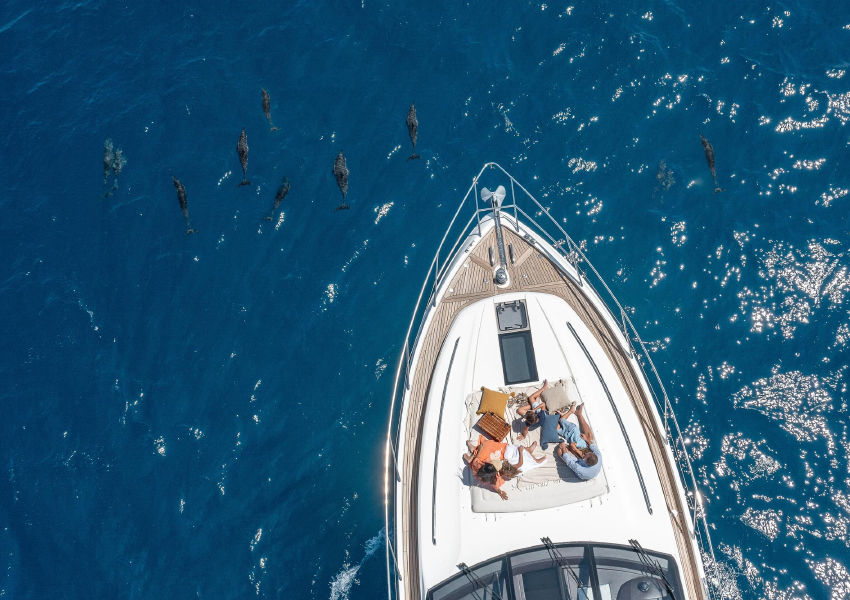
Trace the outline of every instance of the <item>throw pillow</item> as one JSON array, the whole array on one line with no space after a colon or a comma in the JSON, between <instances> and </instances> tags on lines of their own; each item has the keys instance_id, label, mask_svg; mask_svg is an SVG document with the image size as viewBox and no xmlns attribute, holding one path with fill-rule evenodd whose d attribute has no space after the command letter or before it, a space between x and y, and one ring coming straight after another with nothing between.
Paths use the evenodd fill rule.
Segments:
<instances>
[{"instance_id":1,"label":"throw pillow","mask_svg":"<svg viewBox=\"0 0 850 600\"><path fill-rule=\"evenodd\" d=\"M539 416L540 418L541 429L540 438L541 448L546 450L549 443L559 443L561 440L557 432L557 429L560 417L557 415L551 415L542 411Z\"/></svg>"},{"instance_id":2,"label":"throw pillow","mask_svg":"<svg viewBox=\"0 0 850 600\"><path fill-rule=\"evenodd\" d=\"M548 411L552 412L564 409L569 406L571 401L569 397L562 381L559 381L542 392L541 396L546 405Z\"/></svg>"},{"instance_id":3,"label":"throw pillow","mask_svg":"<svg viewBox=\"0 0 850 600\"><path fill-rule=\"evenodd\" d=\"M487 389L488 388L482 387L483 393L479 407L476 414L480 415L491 412L500 417L504 415L507 403L510 395Z\"/></svg>"}]
</instances>

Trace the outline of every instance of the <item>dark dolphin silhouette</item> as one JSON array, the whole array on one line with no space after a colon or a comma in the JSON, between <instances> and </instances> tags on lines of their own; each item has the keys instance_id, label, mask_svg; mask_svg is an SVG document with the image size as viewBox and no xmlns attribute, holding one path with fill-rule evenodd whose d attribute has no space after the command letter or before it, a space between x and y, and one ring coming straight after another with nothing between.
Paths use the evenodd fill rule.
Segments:
<instances>
[{"instance_id":1,"label":"dark dolphin silhouette","mask_svg":"<svg viewBox=\"0 0 850 600\"><path fill-rule=\"evenodd\" d=\"M104 186L107 186L108 178L114 159L114 149L112 139L106 138L104 145L104 155L103 159L104 175Z\"/></svg>"},{"instance_id":2,"label":"dark dolphin silhouette","mask_svg":"<svg viewBox=\"0 0 850 600\"><path fill-rule=\"evenodd\" d=\"M264 220L273 220L271 215L275 213L273 212L278 209L279 205L286 196L290 188L290 184L287 177L284 177L281 187L277 191L275 199L273 208L270 215L264 218Z\"/></svg>"},{"instance_id":3,"label":"dark dolphin silhouette","mask_svg":"<svg viewBox=\"0 0 850 600\"><path fill-rule=\"evenodd\" d=\"M725 191L719 185L717 181L715 166L715 157L713 148L710 142L700 134L699 136L701 140L705 153L706 160L710 169L715 185L714 194Z\"/></svg>"},{"instance_id":4,"label":"dark dolphin silhouette","mask_svg":"<svg viewBox=\"0 0 850 600\"><path fill-rule=\"evenodd\" d=\"M350 206L346 202L346 198L348 187L348 178L349 172L346 166L346 160L342 151L340 151L334 162L333 171L334 176L343 196L343 202L340 206L336 208L334 212L337 212L341 210L349 210Z\"/></svg>"},{"instance_id":5,"label":"dark dolphin silhouette","mask_svg":"<svg viewBox=\"0 0 850 600\"><path fill-rule=\"evenodd\" d=\"M415 151L417 140L418 126L418 122L416 114L415 103L412 103L409 109L406 122L411 140L413 145L414 153L406 161L422 158L414 152Z\"/></svg>"},{"instance_id":6,"label":"dark dolphin silhouette","mask_svg":"<svg viewBox=\"0 0 850 600\"><path fill-rule=\"evenodd\" d=\"M194 233L197 233L197 230L192 229L189 223L188 210L188 204L185 189L182 183L173 176L172 175L173 183L177 191L178 200L187 226L187 230L184 236Z\"/></svg>"},{"instance_id":7,"label":"dark dolphin silhouette","mask_svg":"<svg viewBox=\"0 0 850 600\"><path fill-rule=\"evenodd\" d=\"M265 115L271 127L272 132L279 130L279 128L274 126L272 120L270 112L270 97L265 89L261 88L262 96L262 108Z\"/></svg>"},{"instance_id":8,"label":"dark dolphin silhouette","mask_svg":"<svg viewBox=\"0 0 850 600\"><path fill-rule=\"evenodd\" d=\"M107 138L104 144L104 155L103 159L104 173L104 189L108 183L109 174L111 169L114 176L114 180L112 188L105 191L101 199L102 200L112 195L119 188L119 176L123 168L127 162L120 148L115 148L111 139Z\"/></svg>"},{"instance_id":9,"label":"dark dolphin silhouette","mask_svg":"<svg viewBox=\"0 0 850 600\"><path fill-rule=\"evenodd\" d=\"M237 146L237 151L243 171L243 181L239 183L237 187L240 187L244 185L252 185L250 181L247 178L248 152L249 150L247 142L247 138L244 127L240 135Z\"/></svg>"}]
</instances>

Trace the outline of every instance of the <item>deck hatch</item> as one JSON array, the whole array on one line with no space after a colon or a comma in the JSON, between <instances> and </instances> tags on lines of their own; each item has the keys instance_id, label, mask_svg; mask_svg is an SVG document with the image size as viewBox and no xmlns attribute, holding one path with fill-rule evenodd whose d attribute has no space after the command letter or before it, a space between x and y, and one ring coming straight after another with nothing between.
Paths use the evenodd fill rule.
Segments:
<instances>
[{"instance_id":1,"label":"deck hatch","mask_svg":"<svg viewBox=\"0 0 850 600\"><path fill-rule=\"evenodd\" d=\"M502 302L495 305L497 319L499 344L504 376L506 385L510 385L538 380L538 375L526 304L524 300L517 300L510 302Z\"/></svg>"},{"instance_id":2,"label":"deck hatch","mask_svg":"<svg viewBox=\"0 0 850 600\"><path fill-rule=\"evenodd\" d=\"M524 301L520 300L510 302L504 302L497 304L496 308L499 331L503 332L521 330L528 328L528 322L526 308Z\"/></svg>"},{"instance_id":3,"label":"deck hatch","mask_svg":"<svg viewBox=\"0 0 850 600\"><path fill-rule=\"evenodd\" d=\"M530 331L522 331L503 334L499 336L500 351L502 360L505 383L510 385L538 380L535 356Z\"/></svg>"}]
</instances>

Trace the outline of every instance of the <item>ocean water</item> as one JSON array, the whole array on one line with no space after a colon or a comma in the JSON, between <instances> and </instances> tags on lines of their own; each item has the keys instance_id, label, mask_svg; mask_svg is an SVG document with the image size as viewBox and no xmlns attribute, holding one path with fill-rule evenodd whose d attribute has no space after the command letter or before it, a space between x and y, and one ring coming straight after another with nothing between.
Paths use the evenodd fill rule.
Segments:
<instances>
[{"instance_id":1,"label":"ocean water","mask_svg":"<svg viewBox=\"0 0 850 600\"><path fill-rule=\"evenodd\" d=\"M0 211L0 598L305 598L347 600L384 597L382 446L394 368L422 277L461 196L484 161L497 160L550 208L631 310L675 401L703 487L727 598L850 598L850 486L847 389L850 334L847 159L850 154L850 14L842 2L513 2L390 2L198 3L30 2L7 0L0 9L0 91L4 184ZM104 197L102 156L107 137L127 158L113 194ZM340 149L348 159L350 211L333 213L341 198L330 169ZM420 161L405 162L411 148L404 122L411 100L418 106ZM237 188L242 171L234 148L243 126L248 134L250 187ZM194 234L187 237L171 176L185 184ZM713 143L721 194L715 194L699 135ZM264 221L284 175L292 186L274 221ZM271 132L260 106L260 88L268 89L276 132Z\"/></svg>"}]
</instances>

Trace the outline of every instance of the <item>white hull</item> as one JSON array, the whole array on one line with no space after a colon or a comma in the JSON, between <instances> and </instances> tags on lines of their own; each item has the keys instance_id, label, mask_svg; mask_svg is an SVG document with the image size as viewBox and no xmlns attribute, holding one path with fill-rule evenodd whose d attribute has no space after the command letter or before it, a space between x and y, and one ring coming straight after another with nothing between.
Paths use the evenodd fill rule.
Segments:
<instances>
[{"instance_id":1,"label":"white hull","mask_svg":"<svg viewBox=\"0 0 850 600\"><path fill-rule=\"evenodd\" d=\"M562 253L522 222L502 215L501 222L506 238L513 240L517 250L533 248L534 258L551 264L568 287L581 296L582 316L557 287L530 283L519 256L510 262L508 288L458 296L455 288L472 268L482 268L482 240L493 241L494 218L486 217L459 245L432 292L405 376L400 366L402 393L396 449L388 444L388 494L393 492L388 567L398 578L394 596L406 600L425 599L429 589L458 574L458 564L474 565L502 554L539 545L545 536L556 542L595 542L628 546L630 539L638 540L644 547L670 556L700 583L684 586L682 598L709 598L695 524L688 509L689 500L670 446L647 438L665 437L665 420L651 401L648 408L635 407L635 397L653 398L653 392L622 328L596 292ZM495 304L523 300L528 312L538 379L515 387L538 385L544 380L572 379L581 398L603 457L603 476L591 485L566 481L549 482L537 488L519 485L505 487L510 499L501 503L493 493L469 489L475 485L461 456L470 437L468 396L483 386L493 389L507 386L499 348ZM627 390L621 374L626 364L633 372L629 381L642 389ZM598 339L610 341L621 360L615 364ZM395 472L391 453L401 458L398 469L406 474L390 484ZM460 305L447 324L444 302ZM417 473L409 473L417 462L408 459L415 449L409 443L419 448ZM404 386L404 381L421 382L427 376L428 386ZM433 334L442 338L438 350L430 343ZM587 305L600 319L588 322ZM677 535L673 527L687 528Z\"/></svg>"}]
</instances>

